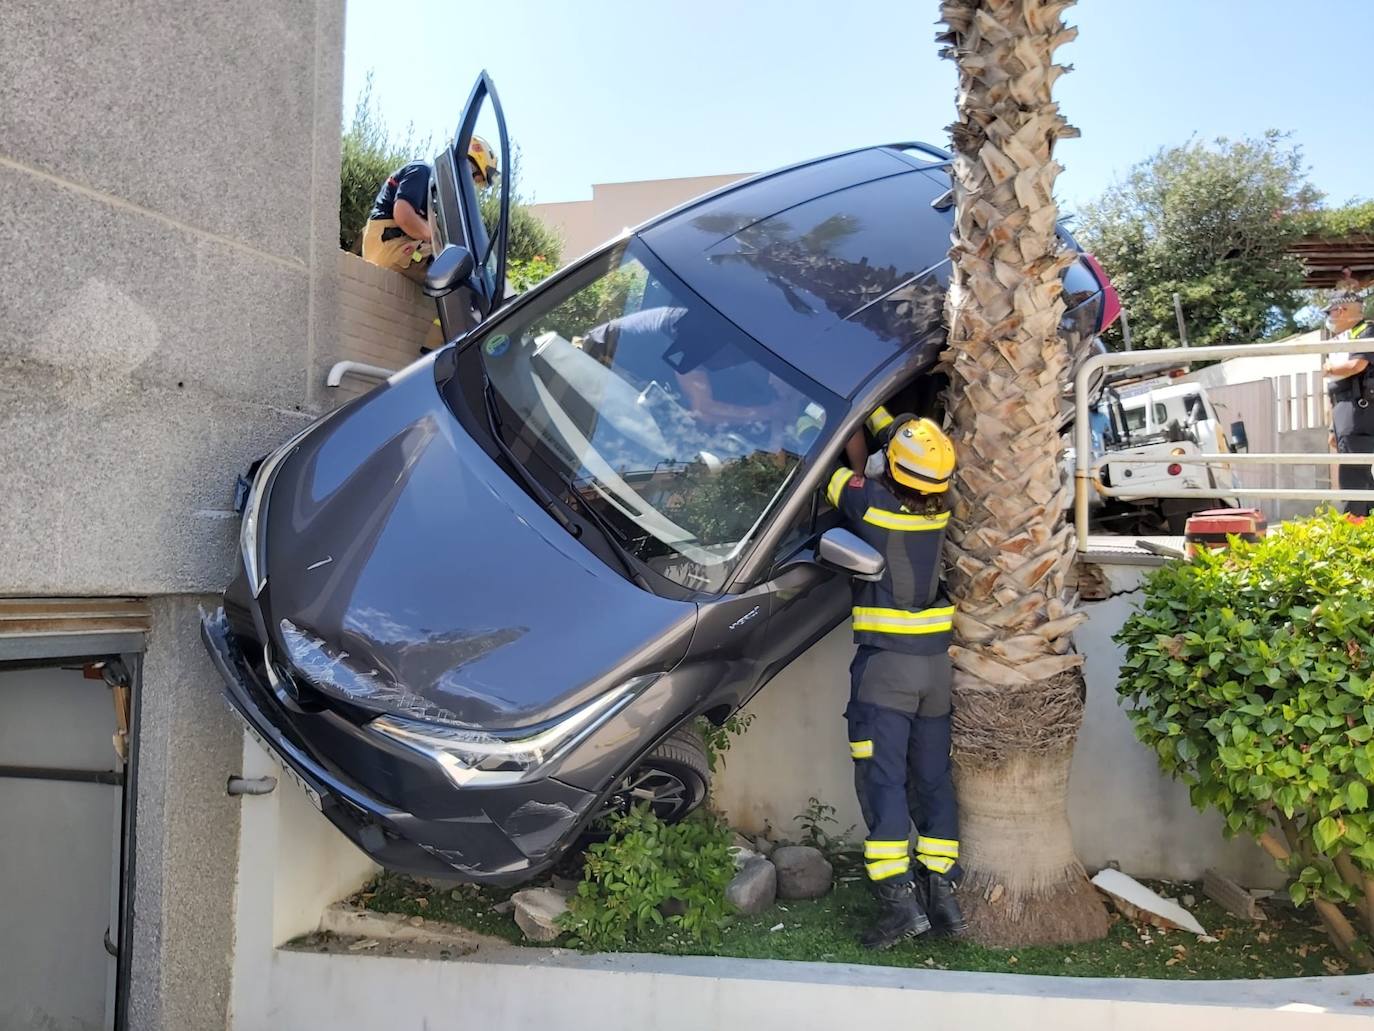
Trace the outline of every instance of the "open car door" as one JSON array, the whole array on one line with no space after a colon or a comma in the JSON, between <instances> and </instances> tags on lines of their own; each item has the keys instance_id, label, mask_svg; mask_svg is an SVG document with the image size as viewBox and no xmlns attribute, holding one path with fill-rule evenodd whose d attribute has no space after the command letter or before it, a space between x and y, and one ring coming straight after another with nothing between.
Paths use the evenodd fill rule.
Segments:
<instances>
[{"instance_id":1,"label":"open car door","mask_svg":"<svg viewBox=\"0 0 1374 1031\"><path fill-rule=\"evenodd\" d=\"M454 137L434 159L430 207L434 220L434 258L426 278L425 292L435 298L445 341L451 340L476 325L503 302L505 292L510 193L510 146L502 108L490 76L483 70L475 84L461 116ZM488 185L483 192L499 190L498 221L490 233L482 218L480 195L472 177L467 153L479 119L489 101L499 135L499 174L496 183Z\"/></svg>"}]
</instances>

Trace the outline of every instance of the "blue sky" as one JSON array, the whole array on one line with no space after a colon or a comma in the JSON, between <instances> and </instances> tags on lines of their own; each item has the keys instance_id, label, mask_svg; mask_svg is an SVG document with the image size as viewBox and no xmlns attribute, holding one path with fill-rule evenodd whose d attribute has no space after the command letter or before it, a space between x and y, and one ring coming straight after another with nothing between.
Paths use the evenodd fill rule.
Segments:
<instances>
[{"instance_id":1,"label":"blue sky","mask_svg":"<svg viewBox=\"0 0 1374 1031\"><path fill-rule=\"evenodd\" d=\"M906 138L944 144L953 109L954 70L933 44L939 2L732 0L503 0L482 4L418 0L348 0L344 108L347 119L369 71L383 116L395 131L409 123L437 140L450 135L477 72L485 66L497 84L512 137L521 145L523 190L541 202L589 198L591 183L763 170L836 150ZM1367 41L1374 36L1374 1L1349 0L1083 0L1067 16L1081 36L1058 54L1076 69L1058 83L1060 106L1084 136L1061 144L1059 191L1067 212L1158 148L1199 136L1256 134L1270 127L1291 131L1304 151L1313 182L1333 203L1374 196L1374 136L1364 124L1370 80Z\"/></svg>"}]
</instances>

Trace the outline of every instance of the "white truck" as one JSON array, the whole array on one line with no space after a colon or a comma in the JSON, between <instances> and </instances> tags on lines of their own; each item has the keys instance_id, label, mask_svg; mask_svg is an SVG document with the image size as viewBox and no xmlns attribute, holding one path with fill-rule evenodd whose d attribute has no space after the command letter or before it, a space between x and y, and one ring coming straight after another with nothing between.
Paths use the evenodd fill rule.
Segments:
<instances>
[{"instance_id":1,"label":"white truck","mask_svg":"<svg viewBox=\"0 0 1374 1031\"><path fill-rule=\"evenodd\" d=\"M1200 510L1239 506L1232 467L1189 460L1203 453L1228 453L1243 447L1243 428L1235 427L1237 440L1228 439L1204 385L1178 382L1169 376L1134 382L1107 383L1102 396L1089 413L1094 422L1092 437L1096 484L1131 491L1128 495L1108 498L1095 489L1089 499L1093 522L1106 530L1131 533L1183 533L1188 516ZM1188 498L1163 498L1159 493L1183 488L1207 490L1213 494ZM1132 462L1138 455L1176 458L1176 462Z\"/></svg>"}]
</instances>

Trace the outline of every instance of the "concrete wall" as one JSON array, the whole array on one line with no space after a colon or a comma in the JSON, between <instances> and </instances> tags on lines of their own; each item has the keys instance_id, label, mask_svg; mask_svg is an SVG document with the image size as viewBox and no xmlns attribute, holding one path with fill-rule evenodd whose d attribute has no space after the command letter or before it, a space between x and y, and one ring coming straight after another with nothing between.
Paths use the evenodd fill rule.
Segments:
<instances>
[{"instance_id":1,"label":"concrete wall","mask_svg":"<svg viewBox=\"0 0 1374 1031\"><path fill-rule=\"evenodd\" d=\"M1087 708L1071 775L1069 813L1078 855L1091 870L1116 859L1126 873L1144 877L1199 878L1206 867L1214 867L1250 886L1272 886L1282 881L1272 862L1250 840L1224 840L1221 821L1214 813L1200 814L1190 806L1185 788L1160 774L1152 753L1136 741L1114 691L1122 652L1111 638L1129 612L1136 593L1084 605L1091 619L1076 635L1077 648L1086 656ZM838 809L836 831L855 826L850 840L861 840L865 830L855 797L843 715L848 693L848 665L854 651L850 631L843 625L770 683L749 707L756 717L749 733L735 740L713 785L713 798L737 826L756 832L768 825L782 833L797 835L796 816L804 811L811 795ZM1129 592L1136 584L1140 567L1106 567L1115 591Z\"/></svg>"},{"instance_id":2,"label":"concrete wall","mask_svg":"<svg viewBox=\"0 0 1374 1031\"><path fill-rule=\"evenodd\" d=\"M744 178L745 174L722 175L600 184L592 185L592 200L531 204L531 210L564 239L564 261L571 261L621 232L696 197Z\"/></svg>"},{"instance_id":3,"label":"concrete wall","mask_svg":"<svg viewBox=\"0 0 1374 1031\"><path fill-rule=\"evenodd\" d=\"M223 1029L227 1013L240 807L223 789L241 761L241 732L227 713L196 633L199 610L228 579L238 530L231 506L233 474L333 401L323 388L323 372L338 354L337 227L343 9L336 0L268 0L243 6L202 0L138 5L102 0L76 5L9 0L0 40L0 402L0 549L0 595L150 595L153 617L139 706L134 948L129 1023L141 1031Z\"/></svg>"},{"instance_id":4,"label":"concrete wall","mask_svg":"<svg viewBox=\"0 0 1374 1031\"><path fill-rule=\"evenodd\" d=\"M235 533L228 511L233 472L325 403L318 370L336 349L335 291L342 6L325 0L274 0L246 6L208 2L133 6L108 0L75 5L16 0L7 4L0 54L6 85L0 120L0 436L7 444L0 456L0 525L5 527L6 561L0 565L0 593L152 594L221 588Z\"/></svg>"}]
</instances>

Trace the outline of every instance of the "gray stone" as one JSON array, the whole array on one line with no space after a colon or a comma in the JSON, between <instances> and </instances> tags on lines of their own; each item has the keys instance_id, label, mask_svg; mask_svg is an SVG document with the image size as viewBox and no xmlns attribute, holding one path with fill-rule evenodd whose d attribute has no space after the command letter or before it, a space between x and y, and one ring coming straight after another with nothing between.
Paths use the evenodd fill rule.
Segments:
<instances>
[{"instance_id":1,"label":"gray stone","mask_svg":"<svg viewBox=\"0 0 1374 1031\"><path fill-rule=\"evenodd\" d=\"M766 837L761 835L754 838L754 847L759 854L765 857L770 856L777 846L775 842L771 841Z\"/></svg>"},{"instance_id":2,"label":"gray stone","mask_svg":"<svg viewBox=\"0 0 1374 1031\"><path fill-rule=\"evenodd\" d=\"M830 890L833 876L832 866L818 849L809 846L790 845L777 847L769 858L777 872L777 897L785 899L807 899L820 897Z\"/></svg>"},{"instance_id":3,"label":"gray stone","mask_svg":"<svg viewBox=\"0 0 1374 1031\"><path fill-rule=\"evenodd\" d=\"M511 897L514 907L515 921L528 940L539 942L552 942L564 931L557 921L567 910L566 895L549 888L533 888L516 892Z\"/></svg>"},{"instance_id":4,"label":"gray stone","mask_svg":"<svg viewBox=\"0 0 1374 1031\"><path fill-rule=\"evenodd\" d=\"M775 900L777 889L777 870L767 859L759 858L750 862L732 879L725 892L726 901L742 914L756 914L772 906Z\"/></svg>"}]
</instances>

